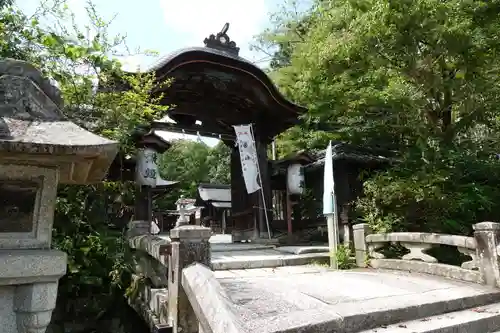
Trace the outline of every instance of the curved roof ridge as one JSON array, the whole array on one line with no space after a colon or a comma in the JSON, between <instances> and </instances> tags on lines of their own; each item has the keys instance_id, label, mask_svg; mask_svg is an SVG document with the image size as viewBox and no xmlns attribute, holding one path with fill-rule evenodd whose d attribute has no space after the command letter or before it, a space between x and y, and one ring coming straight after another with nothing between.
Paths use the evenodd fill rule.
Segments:
<instances>
[{"instance_id":1,"label":"curved roof ridge","mask_svg":"<svg viewBox=\"0 0 500 333\"><path fill-rule=\"evenodd\" d=\"M160 69L166 65L172 60L178 56L186 53L193 52L202 52L225 57L229 58L249 64L256 67L258 70L263 70L247 59L231 53L222 51L217 49L213 49L208 47L200 47L192 47L182 48L169 53L161 57L146 68L147 69L137 71L137 73L148 73L156 71Z\"/></svg>"}]
</instances>

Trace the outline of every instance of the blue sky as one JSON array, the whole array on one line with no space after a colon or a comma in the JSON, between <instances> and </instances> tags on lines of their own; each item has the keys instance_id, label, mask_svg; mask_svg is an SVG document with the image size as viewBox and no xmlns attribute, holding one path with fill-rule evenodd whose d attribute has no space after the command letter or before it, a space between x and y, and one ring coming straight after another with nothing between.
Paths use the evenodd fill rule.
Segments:
<instances>
[{"instance_id":1,"label":"blue sky","mask_svg":"<svg viewBox=\"0 0 500 333\"><path fill-rule=\"evenodd\" d=\"M269 21L269 13L276 11L283 0L138 0L93 0L100 14L105 20L109 20L116 16L111 26L111 34L125 34L127 38L127 44L131 50L138 48L158 51L161 55L165 55L177 49L192 46L202 46L204 38L213 33L219 32L226 22L230 23L228 34L237 44L240 48L240 55L261 65L265 65L265 54L250 50L250 44L255 36L264 30ZM77 22L83 27L86 22L86 0L67 0L68 4L76 16ZM122 59L125 68L133 70L139 66L144 69L156 59L134 56ZM39 5L40 0L18 0L16 4L27 13L33 13ZM213 146L218 140L203 140ZM165 135L169 138L178 138L178 135Z\"/></svg>"},{"instance_id":2,"label":"blue sky","mask_svg":"<svg viewBox=\"0 0 500 333\"><path fill-rule=\"evenodd\" d=\"M93 0L100 14L105 20L109 20L116 16L111 26L111 34L125 34L127 38L127 44L131 49L140 48L158 51L161 55L165 55L179 48L194 46L203 46L203 39L213 33L220 31L224 24L229 21L230 27L228 34L241 48L240 55L250 60L261 62L265 55L250 51L249 45L253 37L262 31L268 25L270 12L274 12L285 0L139 0ZM84 25L86 16L85 9L87 0L66 0L71 9L76 15L77 21ZM124 60L126 68L138 66L144 67L151 63L152 59L136 57ZM30 14L39 6L40 0L17 0L17 5Z\"/></svg>"}]
</instances>

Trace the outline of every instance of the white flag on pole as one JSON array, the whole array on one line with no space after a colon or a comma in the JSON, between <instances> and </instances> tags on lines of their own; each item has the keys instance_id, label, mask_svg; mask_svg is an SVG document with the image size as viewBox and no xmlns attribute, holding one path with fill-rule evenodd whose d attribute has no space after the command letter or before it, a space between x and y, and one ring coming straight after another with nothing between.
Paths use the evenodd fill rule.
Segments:
<instances>
[{"instance_id":1,"label":"white flag on pole","mask_svg":"<svg viewBox=\"0 0 500 333\"><path fill-rule=\"evenodd\" d=\"M324 163L324 182L323 205L323 213L327 218L328 235L330 256L330 266L334 269L338 269L337 257L336 259L337 251L337 247L339 243L338 219L336 203L333 161L332 145L330 141L325 154Z\"/></svg>"},{"instance_id":2,"label":"white flag on pole","mask_svg":"<svg viewBox=\"0 0 500 333\"><path fill-rule=\"evenodd\" d=\"M251 125L236 125L238 126L233 126L235 130L237 142L239 150L242 169L242 172L246 187L248 193L253 193L261 189L261 187L258 181L259 175L258 161L256 149L251 127Z\"/></svg>"},{"instance_id":3,"label":"white flag on pole","mask_svg":"<svg viewBox=\"0 0 500 333\"><path fill-rule=\"evenodd\" d=\"M334 180L333 159L332 146L330 142L326 150L324 161L324 181L323 204L323 214L326 215L334 214L336 210L335 185Z\"/></svg>"}]
</instances>

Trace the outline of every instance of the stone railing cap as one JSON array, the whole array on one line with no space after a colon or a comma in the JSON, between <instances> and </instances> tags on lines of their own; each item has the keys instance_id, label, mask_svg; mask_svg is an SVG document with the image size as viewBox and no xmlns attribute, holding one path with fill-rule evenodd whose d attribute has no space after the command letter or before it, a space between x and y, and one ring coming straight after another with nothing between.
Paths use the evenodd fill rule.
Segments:
<instances>
[{"instance_id":1,"label":"stone railing cap","mask_svg":"<svg viewBox=\"0 0 500 333\"><path fill-rule=\"evenodd\" d=\"M364 229L369 227L370 226L366 223L357 223L359 224L354 224L353 226L353 230Z\"/></svg>"},{"instance_id":2,"label":"stone railing cap","mask_svg":"<svg viewBox=\"0 0 500 333\"><path fill-rule=\"evenodd\" d=\"M500 223L485 221L486 222L481 222L473 225L473 229L476 231L496 230L500 230Z\"/></svg>"},{"instance_id":3,"label":"stone railing cap","mask_svg":"<svg viewBox=\"0 0 500 333\"><path fill-rule=\"evenodd\" d=\"M194 225L186 225L180 226L175 228L170 231L170 239L191 240L208 240L211 236L211 229L205 227Z\"/></svg>"}]
</instances>

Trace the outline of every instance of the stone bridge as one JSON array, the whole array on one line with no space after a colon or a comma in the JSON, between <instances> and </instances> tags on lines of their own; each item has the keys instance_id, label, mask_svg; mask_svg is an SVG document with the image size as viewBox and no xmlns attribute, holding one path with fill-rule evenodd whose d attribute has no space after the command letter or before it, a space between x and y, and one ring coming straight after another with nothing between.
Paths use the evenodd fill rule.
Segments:
<instances>
[{"instance_id":1,"label":"stone bridge","mask_svg":"<svg viewBox=\"0 0 500 333\"><path fill-rule=\"evenodd\" d=\"M169 238L143 234L147 224L135 222L130 235L130 246L136 250L138 287L140 291L136 299L130 301L149 323L153 332L202 332L227 333L260 332L409 332L500 332L500 272L497 242L500 238L500 224L489 222L477 223L473 237L425 233L403 233L373 234L365 223L354 226L356 269L339 271L329 270L325 266L310 264L312 260L327 259L328 253L298 254L286 254L270 259L261 258L238 264L224 265L221 261L217 246L209 243L210 230L199 226L181 226L172 230ZM441 263L425 252L435 246L455 247L462 255L469 257L459 267ZM398 259L387 259L381 252L384 245L396 243L410 251ZM263 252L280 250L265 248Z\"/></svg>"},{"instance_id":2,"label":"stone bridge","mask_svg":"<svg viewBox=\"0 0 500 333\"><path fill-rule=\"evenodd\" d=\"M149 324L152 332L202 333L353 332L500 332L500 266L499 255L500 223L484 222L476 224L473 237L423 233L373 234L365 224L354 225L354 245L357 269L335 272L315 263L329 259L323 249L290 247L282 248L250 244L225 246L210 244L211 230L200 226L186 225L174 228L168 237L150 235L150 221L132 221L128 233L130 247L135 249L135 289L129 303ZM88 132L65 119L60 110L62 103L57 93L35 68L23 62L5 59L0 62L0 196L0 264L4 268L0 273L0 324L4 333L45 333L55 306L59 278L66 273L66 254L51 248L53 214L58 184L84 184L96 182L103 178L118 149L117 144ZM441 263L427 251L435 246L455 247L466 259L458 267ZM386 258L383 253L383 245L396 243L409 250L400 259Z\"/></svg>"}]
</instances>

